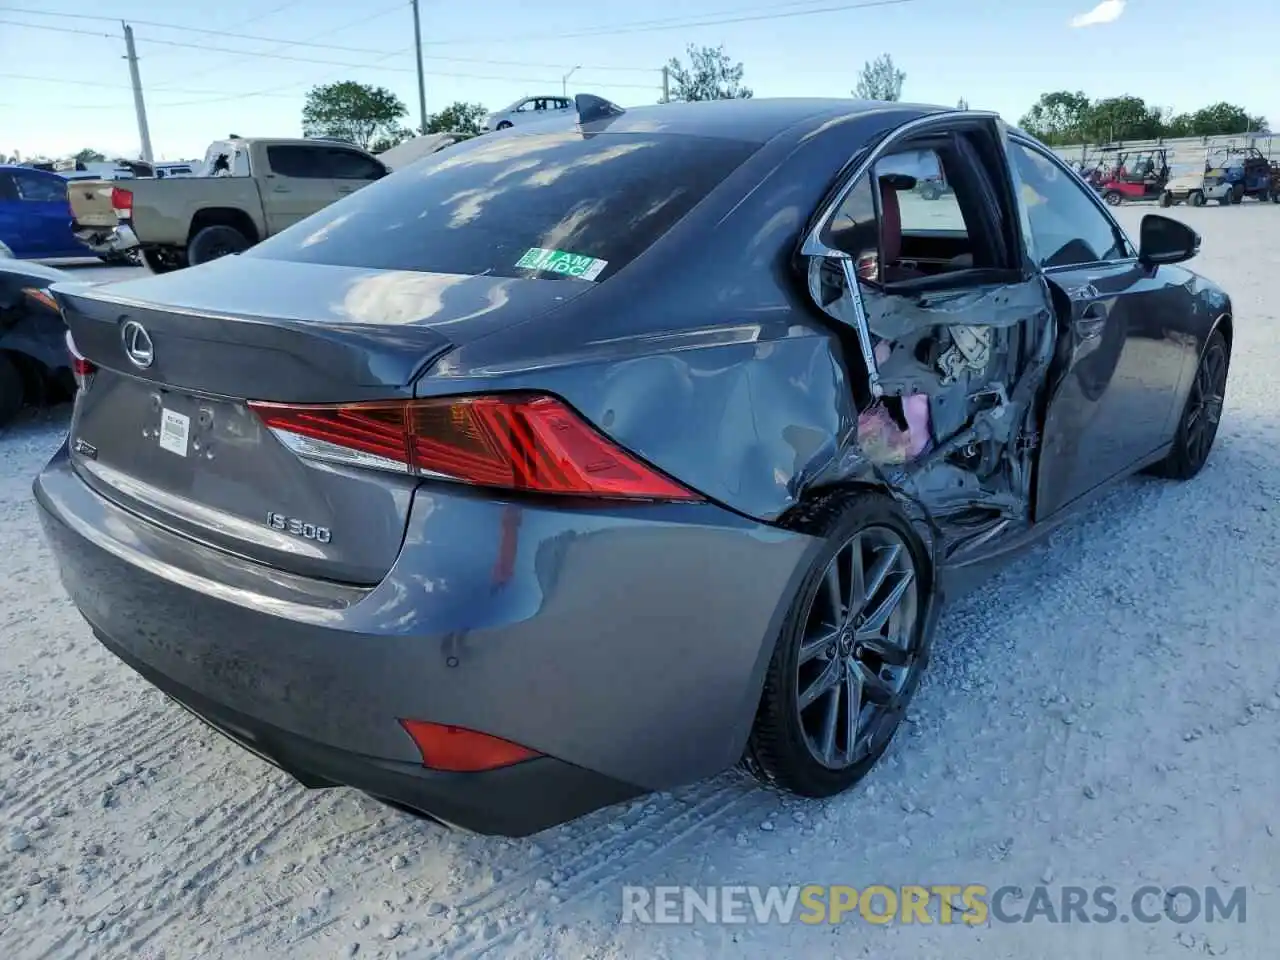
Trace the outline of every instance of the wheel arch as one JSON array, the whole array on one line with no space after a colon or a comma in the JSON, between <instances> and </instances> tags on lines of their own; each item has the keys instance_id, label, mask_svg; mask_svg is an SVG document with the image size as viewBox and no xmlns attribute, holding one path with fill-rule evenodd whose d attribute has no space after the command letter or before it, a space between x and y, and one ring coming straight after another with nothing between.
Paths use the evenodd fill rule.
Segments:
<instances>
[{"instance_id":1,"label":"wheel arch","mask_svg":"<svg viewBox=\"0 0 1280 960\"><path fill-rule=\"evenodd\" d=\"M227 207L211 207L198 210L193 217L187 237L188 245L200 231L210 226L229 226L239 231L252 243L258 243L261 238L258 230L251 217L243 210Z\"/></svg>"}]
</instances>

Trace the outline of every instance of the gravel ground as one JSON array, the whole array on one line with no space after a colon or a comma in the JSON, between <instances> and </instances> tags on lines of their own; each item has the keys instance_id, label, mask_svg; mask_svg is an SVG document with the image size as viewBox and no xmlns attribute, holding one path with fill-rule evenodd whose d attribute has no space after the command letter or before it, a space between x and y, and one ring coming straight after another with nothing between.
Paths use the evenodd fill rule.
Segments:
<instances>
[{"instance_id":1,"label":"gravel ground","mask_svg":"<svg viewBox=\"0 0 1280 960\"><path fill-rule=\"evenodd\" d=\"M1175 210L1205 235L1196 268L1228 287L1236 306L1236 344L1223 426L1208 468L1188 485L1135 478L948 613L940 626L933 665L904 732L879 768L852 795L805 805L751 787L734 774L602 813L522 842L453 834L396 813L350 790L310 792L189 718L100 648L62 594L30 500L30 478L62 439L66 411L28 417L0 439L0 707L0 957L40 957L669 957L1010 958L1275 956L1280 921L1280 662L1274 654L1280 520L1280 291L1280 207ZM898 925L619 926L622 884L810 883L834 884L1112 885L1125 892L1144 884L1245 887L1246 923ZM1134 232L1143 209L1124 208L1121 215Z\"/></svg>"}]
</instances>

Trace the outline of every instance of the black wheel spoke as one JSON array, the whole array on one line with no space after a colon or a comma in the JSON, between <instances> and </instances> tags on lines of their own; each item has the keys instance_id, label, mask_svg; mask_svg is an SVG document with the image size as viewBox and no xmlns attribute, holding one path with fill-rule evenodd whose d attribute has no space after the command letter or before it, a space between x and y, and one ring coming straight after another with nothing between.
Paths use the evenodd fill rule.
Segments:
<instances>
[{"instance_id":1,"label":"black wheel spoke","mask_svg":"<svg viewBox=\"0 0 1280 960\"><path fill-rule=\"evenodd\" d=\"M850 562L849 567L849 588L846 604L846 610L850 616L856 613L867 594L865 568L863 559L862 540L861 536L856 536L849 545Z\"/></svg>"},{"instance_id":2,"label":"black wheel spoke","mask_svg":"<svg viewBox=\"0 0 1280 960\"><path fill-rule=\"evenodd\" d=\"M861 684L864 699L870 702L881 706L890 704L894 699L897 692L894 685L861 660L855 660Z\"/></svg>"},{"instance_id":3,"label":"black wheel spoke","mask_svg":"<svg viewBox=\"0 0 1280 960\"><path fill-rule=\"evenodd\" d=\"M839 636L839 631L825 630L810 638L805 639L801 644L799 655L799 664L802 666L821 654L832 651Z\"/></svg>"},{"instance_id":4,"label":"black wheel spoke","mask_svg":"<svg viewBox=\"0 0 1280 960\"><path fill-rule=\"evenodd\" d=\"M860 672L853 668L853 664L849 661L846 665L844 682L846 707L845 726L845 741L844 758L846 763L852 763L856 758L860 720L863 703L861 678Z\"/></svg>"},{"instance_id":5,"label":"black wheel spoke","mask_svg":"<svg viewBox=\"0 0 1280 960\"><path fill-rule=\"evenodd\" d=\"M843 623L846 616L846 609L843 604L839 573L838 554L828 566L824 580L824 588L827 595L832 626L839 628Z\"/></svg>"},{"instance_id":6,"label":"black wheel spoke","mask_svg":"<svg viewBox=\"0 0 1280 960\"><path fill-rule=\"evenodd\" d=\"M820 673L801 691L800 700L800 707L802 711L811 705L820 697L834 688L841 678L841 662L837 657L828 661Z\"/></svg>"},{"instance_id":7,"label":"black wheel spoke","mask_svg":"<svg viewBox=\"0 0 1280 960\"><path fill-rule=\"evenodd\" d=\"M858 631L858 639L877 637L882 632L913 582L914 574L910 570L900 575L896 581L876 607L867 615Z\"/></svg>"}]
</instances>

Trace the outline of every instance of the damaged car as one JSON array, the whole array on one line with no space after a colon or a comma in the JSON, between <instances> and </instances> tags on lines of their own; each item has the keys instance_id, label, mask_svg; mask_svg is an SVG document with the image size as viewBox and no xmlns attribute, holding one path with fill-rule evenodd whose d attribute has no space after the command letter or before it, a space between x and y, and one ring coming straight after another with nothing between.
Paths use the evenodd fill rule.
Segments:
<instances>
[{"instance_id":1,"label":"damaged car","mask_svg":"<svg viewBox=\"0 0 1280 960\"><path fill-rule=\"evenodd\" d=\"M313 787L349 785L401 808L471 831L521 836L649 791L669 789L742 763L767 783L810 798L838 794L859 780L886 750L923 675L941 606L1122 478L1143 470L1186 481L1206 464L1222 412L1234 328L1228 296L1186 268L1200 238L1179 221L1148 214L1134 243L1091 188L1045 147L986 112L840 100L738 100L627 109L582 94L574 118L465 142L370 185L240 254L174 273L99 287L56 284L79 384L68 440L33 485L64 586L102 643L133 669L224 734ZM926 202L915 187L940 172L949 192Z\"/></svg>"}]
</instances>

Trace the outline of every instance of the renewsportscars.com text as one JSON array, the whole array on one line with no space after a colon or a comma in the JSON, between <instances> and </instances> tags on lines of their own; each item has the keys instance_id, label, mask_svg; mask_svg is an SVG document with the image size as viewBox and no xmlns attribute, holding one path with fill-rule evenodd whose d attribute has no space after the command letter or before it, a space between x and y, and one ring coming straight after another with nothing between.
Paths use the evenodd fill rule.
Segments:
<instances>
[{"instance_id":1,"label":"renewsportscars.com text","mask_svg":"<svg viewBox=\"0 0 1280 960\"><path fill-rule=\"evenodd\" d=\"M1141 886L1126 892L1112 886L1038 886L1028 889L1011 885L992 888L981 884L873 885L862 887L811 884L800 886L627 886L622 889L622 922L638 924L835 924L840 923L969 925L1025 923L1076 924L1142 923L1245 922L1247 917L1246 888Z\"/></svg>"}]
</instances>

